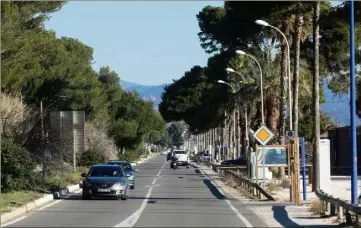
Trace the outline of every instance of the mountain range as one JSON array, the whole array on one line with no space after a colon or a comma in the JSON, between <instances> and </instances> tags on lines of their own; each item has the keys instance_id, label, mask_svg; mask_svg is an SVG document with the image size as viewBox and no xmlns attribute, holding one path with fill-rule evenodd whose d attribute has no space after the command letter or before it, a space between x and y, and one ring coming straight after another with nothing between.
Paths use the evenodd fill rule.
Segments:
<instances>
[{"instance_id":1,"label":"mountain range","mask_svg":"<svg viewBox=\"0 0 361 228\"><path fill-rule=\"evenodd\" d=\"M349 95L336 95L328 88L327 83L324 83L324 90L326 99L325 103L320 105L321 110L330 116L333 120L335 124L342 126L346 126L350 124L349 105ZM155 86L143 85L131 82L123 81L125 80L120 80L121 87L127 91L133 91L133 90L137 91L140 96L144 99L149 99L153 101L156 109L161 101L161 96L164 90L164 87L169 84L164 84ZM361 125L361 120L357 117L357 125Z\"/></svg>"}]
</instances>

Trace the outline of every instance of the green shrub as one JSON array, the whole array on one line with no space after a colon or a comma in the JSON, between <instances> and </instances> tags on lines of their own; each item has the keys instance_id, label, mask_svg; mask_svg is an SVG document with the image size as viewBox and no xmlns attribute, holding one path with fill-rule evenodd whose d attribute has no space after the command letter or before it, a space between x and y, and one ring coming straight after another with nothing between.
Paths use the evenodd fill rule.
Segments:
<instances>
[{"instance_id":1,"label":"green shrub","mask_svg":"<svg viewBox=\"0 0 361 228\"><path fill-rule=\"evenodd\" d=\"M5 192L20 190L24 190L28 189L32 186L33 178L33 171L35 168L35 163L31 154L27 150L23 148L11 141L7 139L1 139L1 177L2 191Z\"/></svg>"},{"instance_id":2,"label":"green shrub","mask_svg":"<svg viewBox=\"0 0 361 228\"><path fill-rule=\"evenodd\" d=\"M134 151L128 151L123 154L120 154L119 156L119 160L126 160L130 162L134 162L138 160L140 156L140 152Z\"/></svg>"}]
</instances>

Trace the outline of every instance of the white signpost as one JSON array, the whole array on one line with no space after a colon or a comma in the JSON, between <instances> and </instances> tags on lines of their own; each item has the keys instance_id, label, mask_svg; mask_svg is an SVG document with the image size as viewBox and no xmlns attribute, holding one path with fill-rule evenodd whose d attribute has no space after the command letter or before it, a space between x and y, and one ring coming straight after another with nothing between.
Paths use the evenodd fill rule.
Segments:
<instances>
[{"instance_id":1,"label":"white signpost","mask_svg":"<svg viewBox=\"0 0 361 228\"><path fill-rule=\"evenodd\" d=\"M262 146L262 151L263 175L263 187L265 187L265 152L264 147L274 136L274 135L270 129L269 129L264 125L262 125L253 135L253 136ZM257 182L258 180L258 175L257 176ZM258 160L257 163L258 165ZM258 171L258 166L257 169ZM258 172L256 173L258 174ZM256 158L257 160L257 157Z\"/></svg>"}]
</instances>

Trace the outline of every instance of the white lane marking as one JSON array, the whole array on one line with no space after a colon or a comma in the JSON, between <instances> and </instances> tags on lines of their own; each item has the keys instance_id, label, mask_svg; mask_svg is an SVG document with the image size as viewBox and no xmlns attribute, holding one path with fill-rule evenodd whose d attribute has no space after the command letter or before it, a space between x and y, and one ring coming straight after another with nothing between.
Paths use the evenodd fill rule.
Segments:
<instances>
[{"instance_id":1,"label":"white lane marking","mask_svg":"<svg viewBox=\"0 0 361 228\"><path fill-rule=\"evenodd\" d=\"M157 174L152 183L152 185L149 189L142 203L140 208L131 215L128 218L114 226L115 227L133 227L136 223L145 209L149 200L151 194L154 187L155 187L154 185L156 181L160 176L160 174L162 170L167 163L168 162L165 162L158 173Z\"/></svg>"},{"instance_id":2,"label":"white lane marking","mask_svg":"<svg viewBox=\"0 0 361 228\"><path fill-rule=\"evenodd\" d=\"M63 201L65 199L67 199L71 197L75 194L79 193L83 190L82 189L78 189L80 190L76 190L75 193L74 191L72 195L69 195L63 198L64 199L56 200L56 201L49 204L43 206L36 210L36 211L40 211L44 209L59 203Z\"/></svg>"},{"instance_id":3,"label":"white lane marking","mask_svg":"<svg viewBox=\"0 0 361 228\"><path fill-rule=\"evenodd\" d=\"M62 199L57 200L51 203L45 205L39 208L34 210L35 211L40 211L44 209L59 203L63 201L63 200L71 197L75 194L79 193L83 190L81 189L74 191L73 193L72 191L72 194L67 196ZM0 227L5 227L9 225L13 224L24 219L28 217L29 216L23 216L18 218L14 220L13 220L10 222L3 224L0 225Z\"/></svg>"},{"instance_id":4,"label":"white lane marking","mask_svg":"<svg viewBox=\"0 0 361 228\"><path fill-rule=\"evenodd\" d=\"M159 187L160 185L161 184L156 184L154 185L148 185L144 186L149 188L152 187Z\"/></svg>"},{"instance_id":5,"label":"white lane marking","mask_svg":"<svg viewBox=\"0 0 361 228\"><path fill-rule=\"evenodd\" d=\"M237 216L246 226L247 227L253 227L251 223L244 217L230 201L231 200L225 199L226 202L229 206L232 211L234 211ZM217 189L221 194L225 196L225 195L221 189L204 173L199 167L198 170L202 173L204 177L210 181Z\"/></svg>"},{"instance_id":6,"label":"white lane marking","mask_svg":"<svg viewBox=\"0 0 361 228\"><path fill-rule=\"evenodd\" d=\"M18 218L14 220L13 220L10 222L3 224L0 225L0 227L5 227L13 224L24 219L28 217L29 216L23 216Z\"/></svg>"}]
</instances>

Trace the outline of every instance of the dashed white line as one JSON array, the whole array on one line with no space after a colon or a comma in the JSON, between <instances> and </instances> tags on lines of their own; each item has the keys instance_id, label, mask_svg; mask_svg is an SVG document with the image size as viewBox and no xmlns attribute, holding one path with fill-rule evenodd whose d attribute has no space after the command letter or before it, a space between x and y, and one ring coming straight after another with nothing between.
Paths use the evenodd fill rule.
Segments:
<instances>
[{"instance_id":1,"label":"dashed white line","mask_svg":"<svg viewBox=\"0 0 361 228\"><path fill-rule=\"evenodd\" d=\"M152 182L152 186L149 189L142 203L140 208L131 215L128 218L114 226L115 227L133 227L136 223L141 215L145 209L147 205L148 201L150 197L155 184L157 179L159 178L162 171L162 170L167 163L168 162L165 162L155 177Z\"/></svg>"},{"instance_id":2,"label":"dashed white line","mask_svg":"<svg viewBox=\"0 0 361 228\"><path fill-rule=\"evenodd\" d=\"M244 217L230 201L231 200L225 199L226 202L229 206L232 211L234 211L237 216L246 226L247 227L253 227L251 223ZM221 189L204 173L199 167L198 169L206 179L208 179L217 189L222 195L225 195Z\"/></svg>"}]
</instances>

